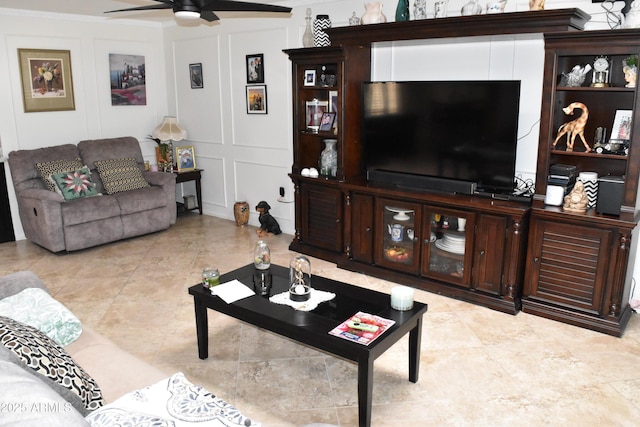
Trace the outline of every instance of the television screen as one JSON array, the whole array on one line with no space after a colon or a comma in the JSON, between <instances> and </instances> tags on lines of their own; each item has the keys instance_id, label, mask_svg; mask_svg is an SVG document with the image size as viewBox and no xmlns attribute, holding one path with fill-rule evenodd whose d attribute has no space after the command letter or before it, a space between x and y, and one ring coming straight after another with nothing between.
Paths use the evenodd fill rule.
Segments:
<instances>
[{"instance_id":1,"label":"television screen","mask_svg":"<svg viewBox=\"0 0 640 427\"><path fill-rule=\"evenodd\" d=\"M365 166L368 174L377 171L441 178L475 183L479 191L502 193L512 193L514 185L520 89L520 81L493 81L417 81L395 82L366 82L363 86L363 106L362 135Z\"/></svg>"}]
</instances>

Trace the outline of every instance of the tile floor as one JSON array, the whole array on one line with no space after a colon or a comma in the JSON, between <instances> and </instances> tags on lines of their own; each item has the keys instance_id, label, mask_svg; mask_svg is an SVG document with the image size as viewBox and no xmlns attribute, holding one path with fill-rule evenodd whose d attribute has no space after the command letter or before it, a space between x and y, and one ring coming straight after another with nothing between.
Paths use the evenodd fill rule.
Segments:
<instances>
[{"instance_id":1,"label":"tile floor","mask_svg":"<svg viewBox=\"0 0 640 427\"><path fill-rule=\"evenodd\" d=\"M210 313L210 359L198 360L192 301L186 289L198 281L202 267L216 265L223 273L251 262L256 228L251 226L237 227L234 222L190 213L179 218L171 230L70 254L55 255L26 241L0 244L0 275L29 268L39 275L57 298L77 314L79 318L136 355L170 373L182 370L195 383L202 384L268 427L302 426L311 423L329 423L344 427L357 425L356 366L281 338L220 314ZM407 341L401 341L375 362L373 426L635 426L640 425L640 318L634 313L623 338L616 338L522 313L514 316L420 291L416 298L430 305L424 320L420 380L415 385L407 380ZM337 269L333 264L312 258L312 273L388 292L394 283ZM293 254L287 249L291 235L267 237L275 264L287 265Z\"/></svg>"}]
</instances>

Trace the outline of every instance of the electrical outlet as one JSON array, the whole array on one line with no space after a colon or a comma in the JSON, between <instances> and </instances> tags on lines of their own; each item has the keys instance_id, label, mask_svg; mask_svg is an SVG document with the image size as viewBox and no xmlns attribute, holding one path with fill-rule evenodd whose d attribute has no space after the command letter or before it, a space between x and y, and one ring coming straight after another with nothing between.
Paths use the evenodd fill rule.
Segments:
<instances>
[{"instance_id":1,"label":"electrical outlet","mask_svg":"<svg viewBox=\"0 0 640 427\"><path fill-rule=\"evenodd\" d=\"M282 197L286 196L285 195L285 189L284 187L280 187L279 190L279 195Z\"/></svg>"}]
</instances>

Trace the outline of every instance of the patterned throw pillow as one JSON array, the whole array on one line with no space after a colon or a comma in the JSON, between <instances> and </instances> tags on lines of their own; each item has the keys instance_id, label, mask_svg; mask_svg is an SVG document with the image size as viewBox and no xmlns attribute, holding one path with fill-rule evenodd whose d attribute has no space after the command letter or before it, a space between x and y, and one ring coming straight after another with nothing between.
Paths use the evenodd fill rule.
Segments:
<instances>
[{"instance_id":1,"label":"patterned throw pillow","mask_svg":"<svg viewBox=\"0 0 640 427\"><path fill-rule=\"evenodd\" d=\"M55 183L48 179L51 175L59 173L73 171L83 167L80 157L75 159L65 160L59 160L47 162L36 163L35 166L39 173L42 180L50 191L56 191L56 187Z\"/></svg>"},{"instance_id":2,"label":"patterned throw pillow","mask_svg":"<svg viewBox=\"0 0 640 427\"><path fill-rule=\"evenodd\" d=\"M149 185L142 175L142 171L134 158L124 158L122 159L116 159L97 161L95 163L106 192L110 194L148 187Z\"/></svg>"},{"instance_id":3,"label":"patterned throw pillow","mask_svg":"<svg viewBox=\"0 0 640 427\"><path fill-rule=\"evenodd\" d=\"M87 410L92 411L104 405L102 393L95 380L84 371L66 352L63 348L37 329L4 316L0 316L0 344L15 354L29 367L47 379L52 380L69 390L78 396Z\"/></svg>"},{"instance_id":4,"label":"patterned throw pillow","mask_svg":"<svg viewBox=\"0 0 640 427\"><path fill-rule=\"evenodd\" d=\"M96 185L91 179L91 174L88 168L86 166L73 171L58 173L51 175L51 179L55 182L65 200L72 200L80 198L98 195Z\"/></svg>"}]
</instances>

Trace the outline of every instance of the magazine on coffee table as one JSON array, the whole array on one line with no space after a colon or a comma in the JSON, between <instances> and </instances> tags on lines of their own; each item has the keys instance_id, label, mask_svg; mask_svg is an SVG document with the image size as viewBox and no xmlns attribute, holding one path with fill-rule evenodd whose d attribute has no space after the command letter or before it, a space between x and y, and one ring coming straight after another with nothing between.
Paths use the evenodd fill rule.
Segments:
<instances>
[{"instance_id":1,"label":"magazine on coffee table","mask_svg":"<svg viewBox=\"0 0 640 427\"><path fill-rule=\"evenodd\" d=\"M364 345L368 345L381 335L395 323L395 321L378 316L362 312L358 312L346 320L329 332L329 334L351 341L359 343Z\"/></svg>"}]
</instances>

